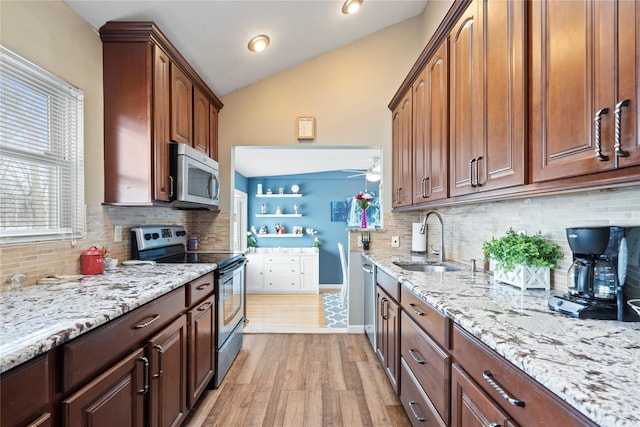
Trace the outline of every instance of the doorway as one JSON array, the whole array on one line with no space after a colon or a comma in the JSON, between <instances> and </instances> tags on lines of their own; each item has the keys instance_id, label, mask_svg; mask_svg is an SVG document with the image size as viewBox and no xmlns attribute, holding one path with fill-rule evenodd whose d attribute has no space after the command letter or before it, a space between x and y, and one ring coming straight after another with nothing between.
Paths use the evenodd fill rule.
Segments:
<instances>
[{"instance_id":1,"label":"doorway","mask_svg":"<svg viewBox=\"0 0 640 427\"><path fill-rule=\"evenodd\" d=\"M371 191L376 197L381 211L381 189L382 149L378 147L300 147L284 146L268 147L232 147L232 174L235 178L235 190L247 195L246 212L235 211L244 217L234 221L235 235L248 239L241 230L254 230L257 250L270 248L311 247L317 238L320 242L319 253L320 257L319 294L251 294L247 295L247 332L346 332L349 324L349 298L341 305L340 292L343 281L337 242L343 243L349 259L349 235L346 215L354 215L349 204L356 194ZM297 188L302 195L297 199L258 198L258 195L269 190L275 195L282 191L287 195L295 192ZM298 238L265 239L275 232L275 221L286 230L283 237L294 237L289 234L302 229ZM345 218L335 220L334 205L339 210L344 203ZM335 317L344 315L344 324L336 328ZM323 186L330 190L331 197L323 199ZM260 231L264 225L269 236L261 235ZM287 224L285 216L294 217L298 215ZM378 175L371 181L365 179L370 175ZM353 310L358 310L357 300Z\"/></svg>"}]
</instances>

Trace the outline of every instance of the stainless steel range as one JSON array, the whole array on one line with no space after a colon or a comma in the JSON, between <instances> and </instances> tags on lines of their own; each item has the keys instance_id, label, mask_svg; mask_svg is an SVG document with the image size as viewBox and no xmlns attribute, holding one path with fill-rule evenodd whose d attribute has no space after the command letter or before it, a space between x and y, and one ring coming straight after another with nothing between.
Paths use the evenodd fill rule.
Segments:
<instances>
[{"instance_id":1,"label":"stainless steel range","mask_svg":"<svg viewBox=\"0 0 640 427\"><path fill-rule=\"evenodd\" d=\"M247 259L242 253L224 252L189 252L184 248L187 241L186 232L183 226L146 225L131 228L131 258L136 260L151 261L162 263L212 263L218 265L214 272L215 278L216 324L215 329L216 341L216 373L214 379L214 386L218 387L241 348L243 343L243 329L246 317L245 306L246 289L245 284L245 266Z\"/></svg>"}]
</instances>

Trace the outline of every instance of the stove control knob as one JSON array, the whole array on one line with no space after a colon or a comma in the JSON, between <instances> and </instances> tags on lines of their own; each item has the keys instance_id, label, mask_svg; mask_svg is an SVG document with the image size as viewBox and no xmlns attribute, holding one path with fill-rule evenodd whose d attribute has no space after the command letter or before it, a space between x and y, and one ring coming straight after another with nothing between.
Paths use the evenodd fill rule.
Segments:
<instances>
[{"instance_id":1,"label":"stove control knob","mask_svg":"<svg viewBox=\"0 0 640 427\"><path fill-rule=\"evenodd\" d=\"M159 238L159 234L157 233L153 233L152 238L155 240Z\"/></svg>"},{"instance_id":2,"label":"stove control knob","mask_svg":"<svg viewBox=\"0 0 640 427\"><path fill-rule=\"evenodd\" d=\"M144 235L144 239L147 240L151 240L152 236L150 233L145 233Z\"/></svg>"}]
</instances>

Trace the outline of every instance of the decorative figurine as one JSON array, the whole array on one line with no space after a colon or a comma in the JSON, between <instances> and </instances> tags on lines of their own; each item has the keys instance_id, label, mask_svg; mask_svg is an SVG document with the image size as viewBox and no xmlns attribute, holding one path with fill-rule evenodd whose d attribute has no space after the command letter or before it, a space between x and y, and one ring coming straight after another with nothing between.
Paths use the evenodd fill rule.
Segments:
<instances>
[{"instance_id":1,"label":"decorative figurine","mask_svg":"<svg viewBox=\"0 0 640 427\"><path fill-rule=\"evenodd\" d=\"M294 207L294 213L297 214L298 214L299 205L298 204L294 204L293 209Z\"/></svg>"},{"instance_id":2,"label":"decorative figurine","mask_svg":"<svg viewBox=\"0 0 640 427\"><path fill-rule=\"evenodd\" d=\"M280 223L277 223L275 224L276 234L285 234L285 228Z\"/></svg>"},{"instance_id":3,"label":"decorative figurine","mask_svg":"<svg viewBox=\"0 0 640 427\"><path fill-rule=\"evenodd\" d=\"M277 215L282 215L282 210L280 206L277 206L275 213Z\"/></svg>"},{"instance_id":4,"label":"decorative figurine","mask_svg":"<svg viewBox=\"0 0 640 427\"><path fill-rule=\"evenodd\" d=\"M265 225L262 225L259 231L259 234L262 235L266 235L267 233L267 229Z\"/></svg>"},{"instance_id":5,"label":"decorative figurine","mask_svg":"<svg viewBox=\"0 0 640 427\"><path fill-rule=\"evenodd\" d=\"M263 204L261 204L261 214L265 214L266 212L266 206L263 202Z\"/></svg>"},{"instance_id":6,"label":"decorative figurine","mask_svg":"<svg viewBox=\"0 0 640 427\"><path fill-rule=\"evenodd\" d=\"M285 191L284 187L279 187L279 191L278 189L280 195L284 194L284 189Z\"/></svg>"}]
</instances>

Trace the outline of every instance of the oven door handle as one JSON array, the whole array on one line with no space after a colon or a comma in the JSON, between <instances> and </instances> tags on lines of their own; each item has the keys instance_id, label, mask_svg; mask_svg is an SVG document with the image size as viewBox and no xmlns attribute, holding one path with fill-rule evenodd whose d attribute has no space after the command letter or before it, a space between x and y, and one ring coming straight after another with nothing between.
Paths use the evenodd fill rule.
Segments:
<instances>
[{"instance_id":1,"label":"oven door handle","mask_svg":"<svg viewBox=\"0 0 640 427\"><path fill-rule=\"evenodd\" d=\"M245 265L247 261L246 262L246 258L242 258L237 261L231 264L226 266L222 269L219 270L220 277L221 276L223 276Z\"/></svg>"}]
</instances>

